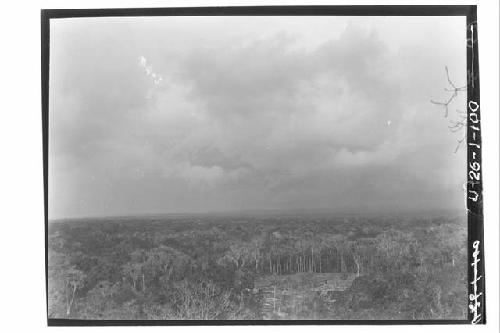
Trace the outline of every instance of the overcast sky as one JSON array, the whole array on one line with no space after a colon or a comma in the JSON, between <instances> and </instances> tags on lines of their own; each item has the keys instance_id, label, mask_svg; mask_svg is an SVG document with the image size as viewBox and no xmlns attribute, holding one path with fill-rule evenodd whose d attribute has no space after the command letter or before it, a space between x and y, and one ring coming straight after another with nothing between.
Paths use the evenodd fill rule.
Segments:
<instances>
[{"instance_id":1,"label":"overcast sky","mask_svg":"<svg viewBox=\"0 0 500 333\"><path fill-rule=\"evenodd\" d=\"M454 152L459 133L450 133L441 108L430 103L430 99L447 99L445 65L449 68L452 79L460 86L466 83L465 17L164 17L160 18L95 18L51 20L49 134L49 218L159 213L286 209L367 211L372 210L465 209L462 185L465 179L466 149ZM450 110L465 109L465 93Z\"/></svg>"}]
</instances>

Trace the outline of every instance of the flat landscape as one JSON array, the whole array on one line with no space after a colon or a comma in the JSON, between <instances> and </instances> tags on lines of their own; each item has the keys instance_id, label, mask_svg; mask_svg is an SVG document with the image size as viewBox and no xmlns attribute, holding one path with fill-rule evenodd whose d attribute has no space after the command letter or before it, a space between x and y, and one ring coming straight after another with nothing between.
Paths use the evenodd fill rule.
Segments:
<instances>
[{"instance_id":1,"label":"flat landscape","mask_svg":"<svg viewBox=\"0 0 500 333\"><path fill-rule=\"evenodd\" d=\"M319 214L214 214L95 218L50 221L48 231L48 286L49 318L98 319L243 320L330 319L396 320L401 319L465 319L467 314L466 249L466 230L465 215L448 213L436 214L353 215Z\"/></svg>"}]
</instances>

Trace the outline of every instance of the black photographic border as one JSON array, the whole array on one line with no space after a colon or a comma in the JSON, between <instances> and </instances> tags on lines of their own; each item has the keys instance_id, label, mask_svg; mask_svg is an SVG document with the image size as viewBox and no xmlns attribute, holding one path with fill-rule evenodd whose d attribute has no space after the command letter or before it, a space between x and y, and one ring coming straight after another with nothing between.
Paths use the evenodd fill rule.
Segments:
<instances>
[{"instance_id":1,"label":"black photographic border","mask_svg":"<svg viewBox=\"0 0 500 333\"><path fill-rule=\"evenodd\" d=\"M390 5L322 6L262 6L140 8L72 9L41 9L41 89L43 152L44 215L45 227L45 275L47 326L183 326L246 325L410 325L451 324L486 324L485 297L484 220L483 213L480 116L477 17L477 5ZM50 20L64 18L117 17L137 17L140 16L466 16L467 58L467 139L467 187L468 255L469 309L468 320L458 320L215 320L211 321L199 320L89 320L48 318L48 177L49 73L50 45ZM472 311L475 305L478 311Z\"/></svg>"}]
</instances>

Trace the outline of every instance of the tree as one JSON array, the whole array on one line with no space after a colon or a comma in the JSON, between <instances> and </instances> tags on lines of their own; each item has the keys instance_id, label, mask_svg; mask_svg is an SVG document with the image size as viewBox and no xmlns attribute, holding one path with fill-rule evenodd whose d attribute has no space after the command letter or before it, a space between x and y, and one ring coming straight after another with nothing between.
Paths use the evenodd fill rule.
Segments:
<instances>
[{"instance_id":1,"label":"tree","mask_svg":"<svg viewBox=\"0 0 500 333\"><path fill-rule=\"evenodd\" d=\"M244 266L249 255L250 251L249 252L250 247L248 244L237 242L232 242L229 246L229 247L225 254L225 258L226 258L231 261L235 264L237 269Z\"/></svg>"},{"instance_id":2,"label":"tree","mask_svg":"<svg viewBox=\"0 0 500 333\"><path fill-rule=\"evenodd\" d=\"M150 307L147 312L149 319L178 320L202 320L233 319L237 314L237 306L231 300L231 292L223 290L212 282L206 281L195 282L186 280L174 283L172 297L170 304L160 307Z\"/></svg>"},{"instance_id":3,"label":"tree","mask_svg":"<svg viewBox=\"0 0 500 333\"><path fill-rule=\"evenodd\" d=\"M133 262L129 262L125 264L124 264L122 269L125 276L130 278L132 282L133 289L137 291L137 283L142 275L142 263Z\"/></svg>"},{"instance_id":4,"label":"tree","mask_svg":"<svg viewBox=\"0 0 500 333\"><path fill-rule=\"evenodd\" d=\"M260 235L253 238L252 239L249 245L249 254L254 263L256 272L258 271L259 263L261 259L261 249L264 245L265 241L265 237L261 235Z\"/></svg>"},{"instance_id":5,"label":"tree","mask_svg":"<svg viewBox=\"0 0 500 333\"><path fill-rule=\"evenodd\" d=\"M49 251L48 269L49 273L49 317L51 314L55 317L62 316L60 304L64 304L64 313L66 317L70 317L77 295L77 291L83 287L86 276L84 272L71 265L68 257L63 254L52 251Z\"/></svg>"},{"instance_id":6,"label":"tree","mask_svg":"<svg viewBox=\"0 0 500 333\"><path fill-rule=\"evenodd\" d=\"M131 279L134 290L139 290L146 293L148 284L155 284L159 283L164 284L168 284L174 274L185 269L189 266L190 260L189 256L172 248L163 245L148 251L139 250L135 251L131 254L131 260L124 265L122 270L125 276ZM141 287L139 288L139 283Z\"/></svg>"},{"instance_id":7,"label":"tree","mask_svg":"<svg viewBox=\"0 0 500 333\"><path fill-rule=\"evenodd\" d=\"M80 310L80 315L84 318L91 319L110 318L106 315L111 311L119 305L113 301L113 297L118 293L119 288L118 284L114 284L108 281L99 281L87 294L85 298L84 306ZM121 318L112 318L115 319L123 319Z\"/></svg>"},{"instance_id":8,"label":"tree","mask_svg":"<svg viewBox=\"0 0 500 333\"><path fill-rule=\"evenodd\" d=\"M180 273L189 267L190 261L190 257L182 252L167 246L160 246L147 252L145 261L143 264L143 271L147 276L149 282L160 282L163 284L168 284L174 275L178 274L180 277Z\"/></svg>"},{"instance_id":9,"label":"tree","mask_svg":"<svg viewBox=\"0 0 500 333\"><path fill-rule=\"evenodd\" d=\"M449 109L453 103L458 97L460 92L465 92L467 89L467 85L461 86L456 86L450 77L447 65L445 67L446 76L448 84L448 87L444 89L448 94L448 98L444 101L437 101L431 100L431 103L444 107L444 118L448 118L449 114ZM456 119L450 119L449 121L450 123L448 127L451 132L455 133L460 131L463 132L467 123L467 116L466 112L460 110L456 110ZM466 137L466 132L457 141L457 145L455 149L455 153L457 152L464 141Z\"/></svg>"}]
</instances>

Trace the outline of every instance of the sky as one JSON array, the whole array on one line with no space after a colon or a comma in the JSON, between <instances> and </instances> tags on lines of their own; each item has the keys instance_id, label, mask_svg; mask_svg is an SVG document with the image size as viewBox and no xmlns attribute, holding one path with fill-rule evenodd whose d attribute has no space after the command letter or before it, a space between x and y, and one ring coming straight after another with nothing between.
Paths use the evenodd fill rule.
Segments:
<instances>
[{"instance_id":1,"label":"sky","mask_svg":"<svg viewBox=\"0 0 500 333\"><path fill-rule=\"evenodd\" d=\"M450 77L458 87L466 83L465 17L148 17L126 18L102 18L51 19L50 30L49 137L49 218L177 213L228 212L255 210L390 211L448 209L465 210L463 187L466 170L466 153L464 146L454 153L460 133L450 133L448 126L457 116L455 110L465 110L465 93L460 94L450 106L450 115L445 119L443 108L429 102L445 100L449 97L445 66L449 69Z\"/></svg>"}]
</instances>

